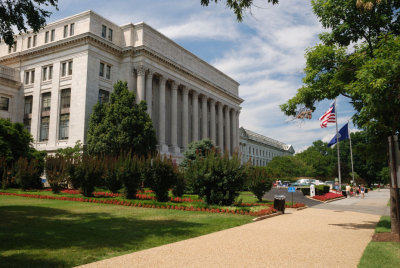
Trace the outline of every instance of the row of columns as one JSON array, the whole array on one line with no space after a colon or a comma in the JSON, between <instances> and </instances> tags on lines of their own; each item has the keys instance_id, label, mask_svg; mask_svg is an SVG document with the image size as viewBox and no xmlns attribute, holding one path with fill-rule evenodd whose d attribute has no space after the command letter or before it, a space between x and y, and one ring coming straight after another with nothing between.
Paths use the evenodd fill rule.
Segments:
<instances>
[{"instance_id":1,"label":"row of columns","mask_svg":"<svg viewBox=\"0 0 400 268\"><path fill-rule=\"evenodd\" d=\"M238 128L239 116L239 111L232 108L204 95L201 98L201 133L199 133L199 97L199 93L191 89L192 97L192 141L199 140L201 135L201 139L210 138L214 144L218 145L222 151L226 150L231 154L231 134L232 138L233 150L237 149L239 142ZM159 80L159 96L158 133L159 135L158 140L161 152L169 152L166 142L166 83L170 80L171 88L171 139L172 153L179 153L180 149L178 146L178 91L179 83L160 74L158 74ZM138 104L142 100L146 100L147 106L147 111L150 116L152 115L152 90L154 71L143 66L135 67L137 75L136 84L137 100ZM182 85L182 146L186 149L189 142L189 89ZM210 104L210 137L208 134L208 101ZM216 118L216 104L218 111L218 118ZM216 128L216 120L218 120L218 131Z\"/></svg>"}]
</instances>

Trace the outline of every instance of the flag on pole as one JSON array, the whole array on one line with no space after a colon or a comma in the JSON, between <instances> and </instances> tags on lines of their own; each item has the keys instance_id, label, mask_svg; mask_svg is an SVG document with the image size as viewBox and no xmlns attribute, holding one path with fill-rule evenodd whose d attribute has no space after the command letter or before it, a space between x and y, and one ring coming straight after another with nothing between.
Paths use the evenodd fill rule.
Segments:
<instances>
[{"instance_id":1,"label":"flag on pole","mask_svg":"<svg viewBox=\"0 0 400 268\"><path fill-rule=\"evenodd\" d=\"M338 135L338 140L341 141L348 139L349 139L349 135L348 124L347 122L339 131L337 135ZM328 144L328 147L330 147L335 144L336 144L337 141L336 134Z\"/></svg>"},{"instance_id":2,"label":"flag on pole","mask_svg":"<svg viewBox=\"0 0 400 268\"><path fill-rule=\"evenodd\" d=\"M320 126L322 127L320 128L326 128L328 123L335 123L336 121L335 100L330 106L330 107L319 119L321 122Z\"/></svg>"}]
</instances>

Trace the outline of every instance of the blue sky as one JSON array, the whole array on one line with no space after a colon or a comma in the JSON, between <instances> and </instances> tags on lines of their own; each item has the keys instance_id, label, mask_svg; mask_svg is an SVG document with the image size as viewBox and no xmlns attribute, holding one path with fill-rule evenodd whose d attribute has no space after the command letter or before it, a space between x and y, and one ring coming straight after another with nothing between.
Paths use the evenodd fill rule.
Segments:
<instances>
[{"instance_id":1,"label":"blue sky","mask_svg":"<svg viewBox=\"0 0 400 268\"><path fill-rule=\"evenodd\" d=\"M93 1L89 0L59 0L59 11L55 11L48 21L50 22L91 9L103 16L120 25L143 21L228 75L240 83L239 94L244 100L240 117L240 126L289 144L293 145L296 151L304 150L315 140L329 141L336 131L333 123L326 129L320 129L318 118L329 108L330 101L325 101L318 104L312 120L301 122L292 121L280 111L279 106L293 96L302 84L303 71L305 64L304 53L306 48L313 46L318 42L318 34L324 31L314 14L309 1L301 0L282 0L279 5L273 6L261 0L256 0L257 7L246 14L242 23L237 22L231 10L227 9L223 3L211 3L209 7L202 7L199 0L150 0L146 1L132 0ZM338 99L339 128L355 113L345 97Z\"/></svg>"}]
</instances>

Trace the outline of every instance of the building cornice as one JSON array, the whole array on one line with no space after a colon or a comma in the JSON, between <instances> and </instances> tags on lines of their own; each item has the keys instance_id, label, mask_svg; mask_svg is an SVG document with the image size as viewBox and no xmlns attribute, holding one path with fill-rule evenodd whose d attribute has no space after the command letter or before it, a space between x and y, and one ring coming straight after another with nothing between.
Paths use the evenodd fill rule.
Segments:
<instances>
[{"instance_id":1,"label":"building cornice","mask_svg":"<svg viewBox=\"0 0 400 268\"><path fill-rule=\"evenodd\" d=\"M199 84L229 99L235 103L241 104L244 100L239 97L198 75L184 67L174 62L166 57L146 46L132 47L133 46L122 48L92 33L88 32L53 42L44 45L20 52L12 53L11 54L0 58L0 64L8 65L17 64L23 61L30 60L59 52L84 45L91 45L106 51L111 54L120 58L129 56L131 57L144 56L153 60L179 73L189 79L195 80Z\"/></svg>"}]
</instances>

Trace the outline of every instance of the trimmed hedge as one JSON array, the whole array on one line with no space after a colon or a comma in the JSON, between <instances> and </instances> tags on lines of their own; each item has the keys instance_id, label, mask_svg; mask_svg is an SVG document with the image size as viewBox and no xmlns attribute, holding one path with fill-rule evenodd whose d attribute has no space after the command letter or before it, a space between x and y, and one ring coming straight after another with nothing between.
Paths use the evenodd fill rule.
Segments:
<instances>
[{"instance_id":1,"label":"trimmed hedge","mask_svg":"<svg viewBox=\"0 0 400 268\"><path fill-rule=\"evenodd\" d=\"M300 189L305 197L305 195L310 195L310 187L305 187L307 188L300 188Z\"/></svg>"}]
</instances>

